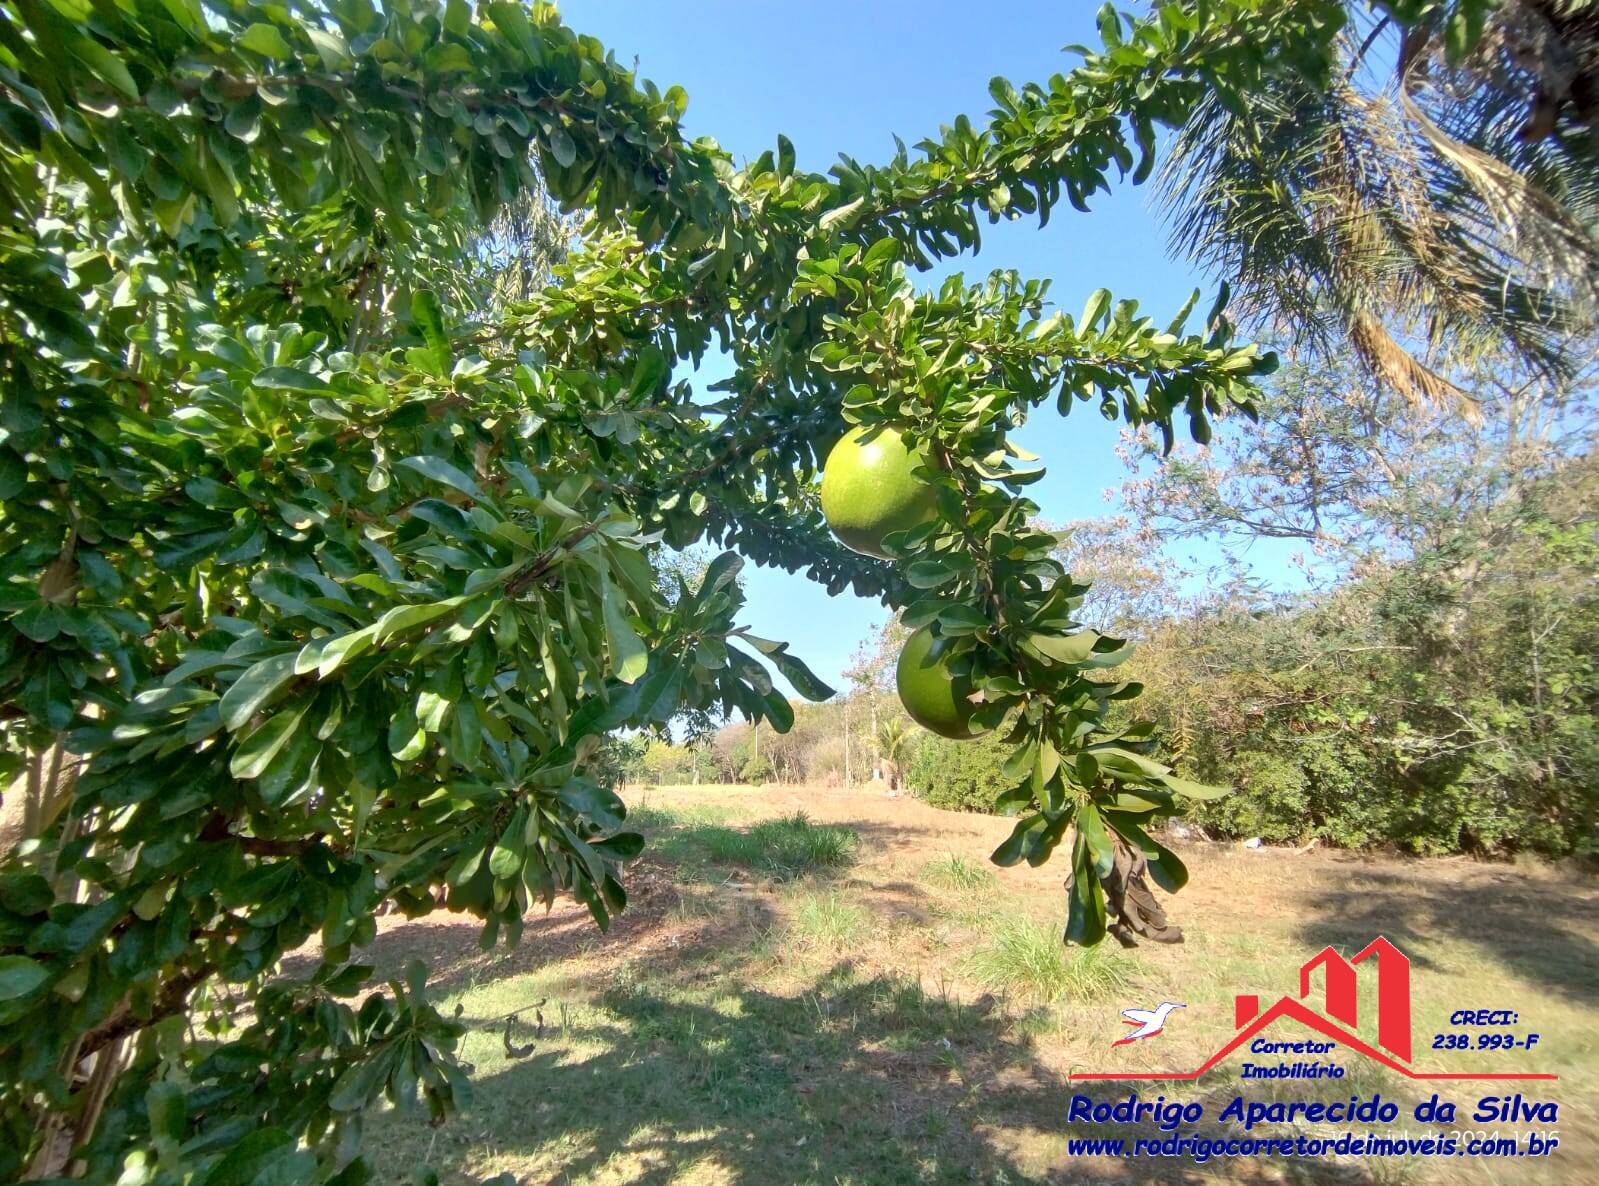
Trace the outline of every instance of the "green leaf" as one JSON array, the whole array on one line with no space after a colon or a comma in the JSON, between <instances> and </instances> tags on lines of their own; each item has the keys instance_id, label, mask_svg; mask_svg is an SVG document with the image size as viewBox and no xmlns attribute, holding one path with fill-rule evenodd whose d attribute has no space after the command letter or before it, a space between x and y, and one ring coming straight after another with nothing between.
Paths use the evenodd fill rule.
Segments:
<instances>
[{"instance_id":1,"label":"green leaf","mask_svg":"<svg viewBox=\"0 0 1599 1186\"><path fill-rule=\"evenodd\" d=\"M822 681L798 658L788 652L788 643L769 640L742 632L738 636L766 656L789 681L800 695L814 702L826 701L836 695L836 690Z\"/></svg>"},{"instance_id":2,"label":"green leaf","mask_svg":"<svg viewBox=\"0 0 1599 1186\"><path fill-rule=\"evenodd\" d=\"M295 665L296 674L303 674L315 668L319 679L325 679L336 671L345 663L361 655L375 644L377 623L342 636L315 640L302 649Z\"/></svg>"},{"instance_id":3,"label":"green leaf","mask_svg":"<svg viewBox=\"0 0 1599 1186\"><path fill-rule=\"evenodd\" d=\"M496 878L503 879L520 875L526 860L526 843L525 832L527 816L527 809L519 807L513 814L498 842L493 847L489 856L489 872Z\"/></svg>"},{"instance_id":4,"label":"green leaf","mask_svg":"<svg viewBox=\"0 0 1599 1186\"><path fill-rule=\"evenodd\" d=\"M818 221L819 228L824 234L849 227L864 207L865 198L861 197L845 205L828 210Z\"/></svg>"},{"instance_id":5,"label":"green leaf","mask_svg":"<svg viewBox=\"0 0 1599 1186\"><path fill-rule=\"evenodd\" d=\"M625 616L620 594L608 578L602 582L602 614L607 639L612 674L623 683L632 684L643 675L648 665L648 650Z\"/></svg>"},{"instance_id":6,"label":"green leaf","mask_svg":"<svg viewBox=\"0 0 1599 1186\"><path fill-rule=\"evenodd\" d=\"M445 330L442 311L438 298L431 290L423 289L413 293L410 306L412 321L427 343L428 353L434 365L434 373L440 377L449 375L453 366L453 349L451 341Z\"/></svg>"},{"instance_id":7,"label":"green leaf","mask_svg":"<svg viewBox=\"0 0 1599 1186\"><path fill-rule=\"evenodd\" d=\"M1079 754L1079 761L1088 760L1094 761L1100 774L1118 781L1139 783L1160 780L1168 771L1167 767L1143 756L1119 749L1094 747Z\"/></svg>"},{"instance_id":8,"label":"green leaf","mask_svg":"<svg viewBox=\"0 0 1599 1186\"><path fill-rule=\"evenodd\" d=\"M1077 813L1077 827L1087 848L1095 873L1099 877L1108 876L1114 868L1115 862L1114 845L1106 831L1097 807L1091 803L1084 803Z\"/></svg>"},{"instance_id":9,"label":"green leaf","mask_svg":"<svg viewBox=\"0 0 1599 1186\"><path fill-rule=\"evenodd\" d=\"M570 135L562 127L556 126L550 129L547 135L547 141L550 153L562 168L569 168L575 163L577 153L576 146Z\"/></svg>"},{"instance_id":10,"label":"green leaf","mask_svg":"<svg viewBox=\"0 0 1599 1186\"><path fill-rule=\"evenodd\" d=\"M645 844L644 837L639 833L623 832L599 841L591 841L591 847L602 855L619 860L631 860L637 858L643 851Z\"/></svg>"},{"instance_id":11,"label":"green leaf","mask_svg":"<svg viewBox=\"0 0 1599 1186\"><path fill-rule=\"evenodd\" d=\"M1104 939L1106 928L1106 908L1102 887L1080 852L1079 858L1074 865L1074 873L1069 887L1068 904L1068 916L1064 937L1067 942L1092 947Z\"/></svg>"},{"instance_id":12,"label":"green leaf","mask_svg":"<svg viewBox=\"0 0 1599 1186\"><path fill-rule=\"evenodd\" d=\"M375 1100L389 1076L397 1056L395 1047L389 1046L346 1069L337 1080L328 1099L328 1106L338 1112L350 1112L362 1110Z\"/></svg>"},{"instance_id":13,"label":"green leaf","mask_svg":"<svg viewBox=\"0 0 1599 1186\"><path fill-rule=\"evenodd\" d=\"M432 480L451 487L477 501L484 501L484 495L473 478L451 463L436 456L424 455L404 458L398 464L414 471Z\"/></svg>"},{"instance_id":14,"label":"green leaf","mask_svg":"<svg viewBox=\"0 0 1599 1186\"><path fill-rule=\"evenodd\" d=\"M1167 773L1159 779L1160 784L1175 793L1191 799L1204 801L1216 799L1231 793L1232 787L1224 785L1209 785L1192 782Z\"/></svg>"},{"instance_id":15,"label":"green leaf","mask_svg":"<svg viewBox=\"0 0 1599 1186\"><path fill-rule=\"evenodd\" d=\"M436 620L460 606L467 599L463 596L434 603L398 606L388 611L375 623L374 640L376 645L381 646L395 635Z\"/></svg>"},{"instance_id":16,"label":"green leaf","mask_svg":"<svg viewBox=\"0 0 1599 1186\"><path fill-rule=\"evenodd\" d=\"M1101 288L1091 294L1087 300L1077 323L1077 328L1080 333L1092 332L1098 328L1098 323L1109 308L1111 294L1107 289Z\"/></svg>"},{"instance_id":17,"label":"green leaf","mask_svg":"<svg viewBox=\"0 0 1599 1186\"><path fill-rule=\"evenodd\" d=\"M898 241L890 237L886 236L876 240L867 250L863 257L863 263L869 269L873 269L882 264L898 259L900 251Z\"/></svg>"},{"instance_id":18,"label":"green leaf","mask_svg":"<svg viewBox=\"0 0 1599 1186\"><path fill-rule=\"evenodd\" d=\"M186 1122L186 1093L180 1084L172 1080L161 1080L151 1085L145 1095L145 1103L152 1136L158 1141L175 1143L182 1140Z\"/></svg>"},{"instance_id":19,"label":"green leaf","mask_svg":"<svg viewBox=\"0 0 1599 1186\"><path fill-rule=\"evenodd\" d=\"M222 697L219 710L224 727L231 732L241 729L294 675L294 668L297 652L289 652L260 661L241 674Z\"/></svg>"},{"instance_id":20,"label":"green leaf","mask_svg":"<svg viewBox=\"0 0 1599 1186\"><path fill-rule=\"evenodd\" d=\"M24 917L46 913L55 900L55 894L46 878L36 873L0 873L0 908Z\"/></svg>"},{"instance_id":21,"label":"green leaf","mask_svg":"<svg viewBox=\"0 0 1599 1186\"><path fill-rule=\"evenodd\" d=\"M800 695L813 702L822 702L830 699L836 694L836 690L821 680L798 658L785 650L772 654L769 658Z\"/></svg>"},{"instance_id":22,"label":"green leaf","mask_svg":"<svg viewBox=\"0 0 1599 1186\"><path fill-rule=\"evenodd\" d=\"M49 968L35 960L23 955L0 955L0 1002L12 1001L26 997L39 990L51 980L53 975Z\"/></svg>"},{"instance_id":23,"label":"green leaf","mask_svg":"<svg viewBox=\"0 0 1599 1186\"><path fill-rule=\"evenodd\" d=\"M1009 837L997 847L991 855L990 860L995 864L1002 867L1011 867L1019 863L1025 855L1028 836L1033 831L1042 828L1045 822L1043 816L1034 814L1022 818L1015 825Z\"/></svg>"},{"instance_id":24,"label":"green leaf","mask_svg":"<svg viewBox=\"0 0 1599 1186\"><path fill-rule=\"evenodd\" d=\"M1047 739L1033 747L1035 759L1031 773L1032 787L1035 794L1042 796L1047 785L1054 779L1060 768L1060 756L1055 746Z\"/></svg>"},{"instance_id":25,"label":"green leaf","mask_svg":"<svg viewBox=\"0 0 1599 1186\"><path fill-rule=\"evenodd\" d=\"M76 905L58 907L52 911L50 919L35 929L28 939L28 949L36 953L53 954L75 957L99 944L125 915L129 903L125 895L118 894L90 906Z\"/></svg>"},{"instance_id":26,"label":"green leaf","mask_svg":"<svg viewBox=\"0 0 1599 1186\"><path fill-rule=\"evenodd\" d=\"M792 706L784 696L774 688L762 695L763 714L777 733L787 733L793 726L795 718Z\"/></svg>"},{"instance_id":27,"label":"green leaf","mask_svg":"<svg viewBox=\"0 0 1599 1186\"><path fill-rule=\"evenodd\" d=\"M86 35L73 43L73 52L95 74L130 99L139 99L138 87L122 59Z\"/></svg>"},{"instance_id":28,"label":"green leaf","mask_svg":"<svg viewBox=\"0 0 1599 1186\"><path fill-rule=\"evenodd\" d=\"M515 46L524 54L531 65L537 66L543 63L543 54L538 34L529 21L525 7L522 3L511 0L495 0L486 5L496 28Z\"/></svg>"},{"instance_id":29,"label":"green leaf","mask_svg":"<svg viewBox=\"0 0 1599 1186\"><path fill-rule=\"evenodd\" d=\"M695 596L695 606L704 604L707 599L720 590L735 582L745 563L744 558L734 551L727 551L720 554L708 565Z\"/></svg>"},{"instance_id":30,"label":"green leaf","mask_svg":"<svg viewBox=\"0 0 1599 1186\"><path fill-rule=\"evenodd\" d=\"M62 611L56 606L42 600L36 602L12 619L12 624L17 631L36 643L46 643L57 637L61 632L64 620Z\"/></svg>"},{"instance_id":31,"label":"green leaf","mask_svg":"<svg viewBox=\"0 0 1599 1186\"><path fill-rule=\"evenodd\" d=\"M347 65L351 59L349 48L343 37L335 31L320 28L309 24L305 26L306 34L312 42L325 68L329 70L337 70Z\"/></svg>"},{"instance_id":32,"label":"green leaf","mask_svg":"<svg viewBox=\"0 0 1599 1186\"><path fill-rule=\"evenodd\" d=\"M471 27L471 7L467 0L447 0L443 24L446 31L457 37L464 36Z\"/></svg>"},{"instance_id":33,"label":"green leaf","mask_svg":"<svg viewBox=\"0 0 1599 1186\"><path fill-rule=\"evenodd\" d=\"M293 50L275 25L259 22L249 26L236 43L242 48L279 61L287 60L293 57Z\"/></svg>"},{"instance_id":34,"label":"green leaf","mask_svg":"<svg viewBox=\"0 0 1599 1186\"><path fill-rule=\"evenodd\" d=\"M1101 636L1093 630L1084 630L1075 634L1063 637L1038 633L1028 635L1028 642L1035 649L1049 658L1062 663L1079 664L1087 660Z\"/></svg>"},{"instance_id":35,"label":"green leaf","mask_svg":"<svg viewBox=\"0 0 1599 1186\"><path fill-rule=\"evenodd\" d=\"M638 714L641 720L665 722L676 714L681 705L683 683L685 676L685 663L680 659L669 663L661 664L639 685Z\"/></svg>"},{"instance_id":36,"label":"green leaf","mask_svg":"<svg viewBox=\"0 0 1599 1186\"><path fill-rule=\"evenodd\" d=\"M954 565L941 560L920 560L910 564L906 570L906 578L910 584L919 589L927 589L936 587L956 577L959 571Z\"/></svg>"},{"instance_id":37,"label":"green leaf","mask_svg":"<svg viewBox=\"0 0 1599 1186\"><path fill-rule=\"evenodd\" d=\"M281 1128L258 1128L239 1139L209 1171L195 1181L195 1186L291 1186L310 1181L316 1169L315 1154L298 1148L296 1139Z\"/></svg>"},{"instance_id":38,"label":"green leaf","mask_svg":"<svg viewBox=\"0 0 1599 1186\"><path fill-rule=\"evenodd\" d=\"M310 373L301 369L287 366L272 366L262 370L253 377L252 382L255 386L267 389L277 389L313 393L323 393L332 389L325 381Z\"/></svg>"},{"instance_id":39,"label":"green leaf","mask_svg":"<svg viewBox=\"0 0 1599 1186\"><path fill-rule=\"evenodd\" d=\"M245 736L232 756L229 769L233 777L240 779L253 779L258 777L290 740L304 715L305 709L303 705L296 709L283 711L263 722Z\"/></svg>"},{"instance_id":40,"label":"green leaf","mask_svg":"<svg viewBox=\"0 0 1599 1186\"><path fill-rule=\"evenodd\" d=\"M630 395L636 399L654 393L670 371L670 363L663 351L653 347L647 347L639 353L629 385Z\"/></svg>"},{"instance_id":41,"label":"green leaf","mask_svg":"<svg viewBox=\"0 0 1599 1186\"><path fill-rule=\"evenodd\" d=\"M190 480L184 487L185 492L196 502L210 509L238 509L249 505L249 501L235 488L212 478L201 476Z\"/></svg>"}]
</instances>

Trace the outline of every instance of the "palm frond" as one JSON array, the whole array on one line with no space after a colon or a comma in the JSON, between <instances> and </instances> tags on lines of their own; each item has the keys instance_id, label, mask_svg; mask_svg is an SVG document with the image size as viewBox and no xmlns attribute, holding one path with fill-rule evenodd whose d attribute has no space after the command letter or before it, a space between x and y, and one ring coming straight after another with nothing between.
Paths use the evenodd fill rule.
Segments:
<instances>
[{"instance_id":1,"label":"palm frond","mask_svg":"<svg viewBox=\"0 0 1599 1186\"><path fill-rule=\"evenodd\" d=\"M1325 356L1347 346L1375 377L1412 402L1455 404L1472 416L1465 394L1442 372L1490 353L1507 353L1518 363L1549 373L1562 369L1568 343L1591 319L1598 254L1588 215L1599 195L1592 178L1569 166L1558 145L1515 140L1515 161L1497 156L1520 113L1494 87L1441 84L1440 59L1426 58L1429 70L1371 76L1362 64L1381 27L1362 44L1346 42L1331 86L1318 88L1286 76L1229 107L1213 97L1201 102L1177 135L1157 185L1174 247L1232 284L1243 317L1308 351Z\"/></svg>"}]
</instances>

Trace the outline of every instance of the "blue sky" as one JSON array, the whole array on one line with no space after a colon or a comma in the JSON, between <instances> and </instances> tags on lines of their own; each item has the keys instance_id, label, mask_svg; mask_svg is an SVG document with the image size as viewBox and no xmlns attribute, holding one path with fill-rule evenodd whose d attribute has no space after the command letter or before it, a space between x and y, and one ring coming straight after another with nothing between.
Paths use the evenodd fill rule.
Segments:
<instances>
[{"instance_id":1,"label":"blue sky","mask_svg":"<svg viewBox=\"0 0 1599 1186\"><path fill-rule=\"evenodd\" d=\"M774 146L779 131L793 140L800 166L824 172L840 152L871 162L892 156L896 132L911 145L963 112L980 122L992 104L986 86L996 74L1018 83L1068 71L1077 60L1061 48L1072 43L1098 45L1094 4L1018 1L982 7L945 0L816 0L804 5L747 0L565 0L560 9L569 26L596 37L659 86L682 85L690 97L684 124L690 136L711 135L742 162ZM1073 313L1101 285L1163 319L1175 313L1195 285L1214 292L1185 262L1167 257L1164 232L1149 204L1150 191L1129 185L1096 197L1087 216L1062 206L1042 232L1028 219L985 228L982 254L955 263L971 279L1001 267L1053 281L1051 298ZM837 687L852 650L888 616L880 603L847 595L834 598L801 577L751 566L745 573L749 601L742 620L758 634L786 640L819 674ZM1079 405L1068 419L1043 408L1016 438L1048 465L1048 475L1028 491L1053 521L1101 516L1116 509L1103 496L1127 475L1114 452L1118 430L1088 405ZM1255 557L1261 578L1281 581L1286 575L1285 553Z\"/></svg>"}]
</instances>

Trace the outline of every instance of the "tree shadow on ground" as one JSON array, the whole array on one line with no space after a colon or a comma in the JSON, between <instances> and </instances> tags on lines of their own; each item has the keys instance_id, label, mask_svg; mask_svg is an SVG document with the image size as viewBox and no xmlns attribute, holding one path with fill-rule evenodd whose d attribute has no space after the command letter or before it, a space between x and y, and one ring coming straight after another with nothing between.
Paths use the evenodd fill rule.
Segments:
<instances>
[{"instance_id":1,"label":"tree shadow on ground","mask_svg":"<svg viewBox=\"0 0 1599 1186\"><path fill-rule=\"evenodd\" d=\"M1326 1186L1357 1186L1375 1181L1363 1167L1312 1161L1286 1168L1274 1160L1219 1160L1196 1166L1185 1159L1067 1156L1068 1137L1162 1137L1157 1127L1066 1123L1074 1089L1106 1101L1126 1098L1129 1086L1076 1087L1039 1059L1032 1040L991 996L967 1003L904 977L861 974L846 957L804 965L814 970L775 989L752 983L752 965L773 956L753 953L747 939L761 924L759 913L717 922L675 948L617 966L572 1013L545 1008L552 1025L541 1034L518 1032L532 1047L522 1058L500 1045L500 1016L466 1015L480 1036L465 1052L473 1062L474 1102L469 1114L434 1134L424 1155L415 1123L387 1116L375 1134L382 1177L397 1178L422 1155L441 1168L473 1175L509 1171L522 1183L741 1186L1080 1183L1225 1181L1243 1183L1293 1181ZM1220 1080L1205 1091L1179 1091L1172 1098L1203 1099L1212 1118L1239 1087Z\"/></svg>"},{"instance_id":2,"label":"tree shadow on ground","mask_svg":"<svg viewBox=\"0 0 1599 1186\"><path fill-rule=\"evenodd\" d=\"M1063 1123L1072 1088L1033 1059L1027 1044L1009 1036L1010 1023L994 1010L930 995L914 983L881 977L861 979L840 962L792 996L740 985L712 1003L684 1000L664 984L635 981L610 988L598 1001L600 1020L575 1026L555 1043L478 1080L471 1126L508 1135L480 1169L505 1168L529 1183L627 1182L645 1186L697 1183L737 1186L852 1183L888 1186L934 1183L1009 1183L1185 1182L1218 1177L1235 1182L1282 1181L1283 1170L1270 1162L1218 1161L1200 1166L1174 1159L1067 1158L1066 1136L1160 1136L1154 1128ZM1330 1186L1371 1182L1363 1168L1318 1163L1295 1167L1293 1180Z\"/></svg>"},{"instance_id":3,"label":"tree shadow on ground","mask_svg":"<svg viewBox=\"0 0 1599 1186\"><path fill-rule=\"evenodd\" d=\"M1073 1085L1039 1054L1031 1033L991 997L966 1002L901 975L871 975L850 960L848 948L792 950L773 884L682 882L683 870L650 858L634 871L632 905L602 937L582 911L566 903L551 917L531 916L521 948L480 951L473 920L440 926L435 920L390 925L362 956L389 972L420 953L431 960L433 992L463 997L475 1101L465 1115L435 1131L392 1113L373 1118L371 1135L380 1181L403 1181L424 1161L460 1180L509 1170L521 1183L665 1186L908 1186L912 1183L1294 1182L1312 1186L1369 1186L1405 1175L1395 1163L1235 1157L1196 1165L1187 1159L1067 1155L1069 1137L1164 1137L1156 1127L1067 1123L1074 1091L1105 1102L1127 1098L1132 1084ZM1544 944L1555 925L1520 898L1468 904L1452 919L1444 891L1371 870L1353 874L1302 929L1311 944L1364 942L1381 930L1401 944L1441 925L1544 926ZM1203 1084L1141 1084L1139 1094L1205 1104L1204 1135L1243 1135L1213 1122L1233 1095L1273 1095L1220 1072ZM801 889L862 893L846 867L798 879ZM913 882L891 886L910 907L930 896ZM1403 928L1391 925L1408 895L1420 901Z\"/></svg>"},{"instance_id":4,"label":"tree shadow on ground","mask_svg":"<svg viewBox=\"0 0 1599 1186\"><path fill-rule=\"evenodd\" d=\"M1500 876L1474 869L1472 877L1453 884L1420 881L1386 869L1365 865L1350 872L1345 885L1320 897L1318 911L1297 929L1310 952L1329 945L1343 949L1362 947L1378 934L1384 934L1419 964L1426 966L1425 941L1438 937L1466 943L1506 970L1530 982L1589 1003L1599 1002L1599 943L1565 920L1573 918L1574 904L1587 907L1574 915L1587 921L1593 917L1594 896L1566 883L1535 881L1510 873Z\"/></svg>"}]
</instances>

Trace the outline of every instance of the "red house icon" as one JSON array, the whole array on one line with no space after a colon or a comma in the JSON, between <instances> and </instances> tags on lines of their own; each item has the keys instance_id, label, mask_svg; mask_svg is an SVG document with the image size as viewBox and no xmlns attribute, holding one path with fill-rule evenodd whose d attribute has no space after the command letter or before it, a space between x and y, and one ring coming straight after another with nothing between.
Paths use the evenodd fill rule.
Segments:
<instances>
[{"instance_id":1,"label":"red house icon","mask_svg":"<svg viewBox=\"0 0 1599 1186\"><path fill-rule=\"evenodd\" d=\"M1406 1062L1412 1059L1412 1028L1410 1006L1410 960L1384 937L1379 936L1348 961L1330 945L1300 967L1299 998L1303 1000L1311 995L1315 971L1323 970L1323 1014L1353 1028L1358 1025L1357 965L1376 956L1378 976L1378 1044ZM1235 1027L1243 1027L1259 1014L1259 996L1252 994L1239 994L1235 999Z\"/></svg>"}]
</instances>

